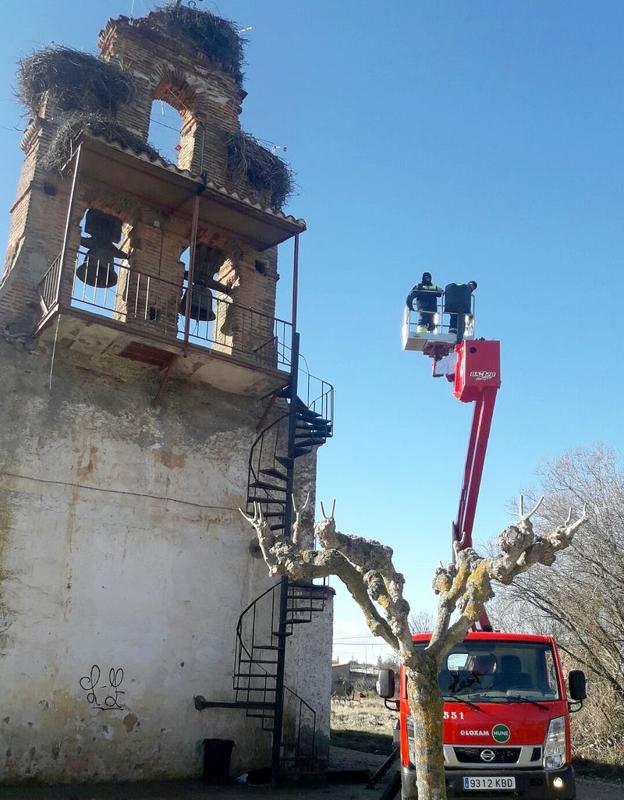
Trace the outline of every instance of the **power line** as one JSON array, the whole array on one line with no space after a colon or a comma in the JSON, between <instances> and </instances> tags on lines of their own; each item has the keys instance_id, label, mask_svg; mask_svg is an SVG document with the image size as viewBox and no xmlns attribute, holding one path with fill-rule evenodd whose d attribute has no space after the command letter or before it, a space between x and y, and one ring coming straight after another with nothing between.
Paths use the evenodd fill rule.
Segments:
<instances>
[{"instance_id":1,"label":"power line","mask_svg":"<svg viewBox=\"0 0 624 800\"><path fill-rule=\"evenodd\" d=\"M56 485L65 487L76 488L104 493L145 498L175 503L206 509L238 512L237 508L226 507L213 505L206 505L194 502L169 497L129 491L104 488L82 484L51 479L47 479L31 476L12 473L2 470L0 475L23 480L27 480L38 483ZM19 491L14 488L8 487L1 487L8 491Z\"/></svg>"},{"instance_id":2,"label":"power line","mask_svg":"<svg viewBox=\"0 0 624 800\"><path fill-rule=\"evenodd\" d=\"M385 647L389 649L393 649L385 642L371 643L364 643L360 642L348 643L339 643L333 642L333 644L338 644L339 646L348 647L358 646L361 647Z\"/></svg>"},{"instance_id":3,"label":"power line","mask_svg":"<svg viewBox=\"0 0 624 800\"><path fill-rule=\"evenodd\" d=\"M175 132L180 133L180 129L166 124L155 119L153 119L149 122L152 124L156 124L162 127L164 127Z\"/></svg>"}]
</instances>

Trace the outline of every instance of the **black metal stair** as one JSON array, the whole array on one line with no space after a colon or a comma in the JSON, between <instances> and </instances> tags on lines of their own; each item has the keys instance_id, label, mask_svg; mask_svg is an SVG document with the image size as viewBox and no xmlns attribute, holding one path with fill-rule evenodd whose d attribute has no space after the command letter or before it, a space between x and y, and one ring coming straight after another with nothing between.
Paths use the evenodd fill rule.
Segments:
<instances>
[{"instance_id":1,"label":"black metal stair","mask_svg":"<svg viewBox=\"0 0 624 800\"><path fill-rule=\"evenodd\" d=\"M281 583L277 582L252 602L241 615L237 627L237 637L233 683L236 707L245 708L247 717L262 719L262 730L272 731L275 714L275 696L277 689L277 654L279 650L280 633L278 629L279 605ZM311 622L313 615L324 610L328 588L312 584L293 582L288 585L286 626L285 636L292 635L294 625ZM305 710L314 731L316 722L314 710L301 698L289 689L284 687L291 698L300 705L299 713ZM309 761L314 753L299 753L298 756ZM289 743L285 742L284 747L288 749Z\"/></svg>"},{"instance_id":2,"label":"black metal stair","mask_svg":"<svg viewBox=\"0 0 624 800\"><path fill-rule=\"evenodd\" d=\"M281 505L285 511L287 500L287 486L290 472L296 459L311 452L313 448L323 445L333 434L332 411L333 391L329 384L321 382L320 393L314 400L306 402L297 396L295 406L296 423L294 447L292 451L294 458L289 456L287 424L290 411L290 387L286 386L275 393L277 399L285 400L287 404L278 414L259 434L252 447L250 455L247 506L247 512L253 514L253 503L259 503L264 515L275 514L275 505ZM271 399L272 404L276 401Z\"/></svg>"},{"instance_id":3,"label":"black metal stair","mask_svg":"<svg viewBox=\"0 0 624 800\"><path fill-rule=\"evenodd\" d=\"M234 700L229 702L206 701L203 697L195 697L196 708L225 707L245 709L246 717L261 719L261 729L274 733L274 771L276 754L282 766L311 768L315 761L316 713L311 706L283 683L283 666L280 674L279 663L284 664L286 642L297 626L311 622L314 615L324 611L329 589L324 585L281 580L257 597L242 613L237 624L233 680ZM270 529L290 535L289 487L292 492L296 459L326 442L333 435L333 386L306 373L298 385L304 389L305 399L298 395L292 408L290 385L278 391L270 399L265 418L271 410L275 417L262 428L252 446L249 461L247 513L254 514L254 504L259 504L264 517L271 521ZM282 696L286 707L296 715L294 739L282 740L282 729L275 726L277 708L281 720Z\"/></svg>"}]
</instances>

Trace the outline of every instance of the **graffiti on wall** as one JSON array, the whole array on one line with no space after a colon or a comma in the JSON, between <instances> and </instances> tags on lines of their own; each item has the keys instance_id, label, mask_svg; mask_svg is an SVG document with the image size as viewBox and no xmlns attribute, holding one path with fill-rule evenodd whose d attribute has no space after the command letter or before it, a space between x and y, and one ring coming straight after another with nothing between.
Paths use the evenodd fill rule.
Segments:
<instances>
[{"instance_id":1,"label":"graffiti on wall","mask_svg":"<svg viewBox=\"0 0 624 800\"><path fill-rule=\"evenodd\" d=\"M86 699L89 704L102 710L124 710L120 697L126 693L120 688L124 678L124 670L120 667L116 668L110 667L108 674L108 683L103 675L99 665L95 664L91 667L89 674L81 677L79 682L81 687L86 693Z\"/></svg>"}]
</instances>

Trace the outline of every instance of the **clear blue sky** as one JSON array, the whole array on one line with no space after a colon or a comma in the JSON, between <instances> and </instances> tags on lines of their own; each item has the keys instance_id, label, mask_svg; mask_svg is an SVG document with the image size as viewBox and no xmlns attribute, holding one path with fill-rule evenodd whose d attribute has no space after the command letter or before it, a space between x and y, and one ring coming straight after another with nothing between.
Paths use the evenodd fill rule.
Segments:
<instances>
[{"instance_id":1,"label":"clear blue sky","mask_svg":"<svg viewBox=\"0 0 624 800\"><path fill-rule=\"evenodd\" d=\"M624 151L624 3L604 0L597 4L572 0L464 0L371 2L367 0L297 2L281 0L222 0L197 4L250 27L243 127L286 148L300 188L289 209L309 222L302 244L301 313L302 349L315 372L336 385L336 438L319 453L319 497L336 498L339 527L390 543L408 580L408 597L415 608L434 608L429 582L436 562L447 557L472 409L453 400L446 382L431 380L429 361L417 353L402 353L398 340L404 296L426 268L438 283L476 279L478 335L502 339L503 377L475 530L485 542L507 522L506 502L533 481L537 464L566 450L601 440L621 449L622 346ZM3 0L1 139L4 169L1 193L3 239L21 158L17 145L23 120L12 98L16 58L52 40L92 51L106 17L129 12L133 0ZM337 602L336 638L364 632L356 608L341 594ZM364 647L337 648L340 656L363 655ZM134 14L143 15L151 3L134 0ZM289 251L284 248L281 272L289 271Z\"/></svg>"}]
</instances>

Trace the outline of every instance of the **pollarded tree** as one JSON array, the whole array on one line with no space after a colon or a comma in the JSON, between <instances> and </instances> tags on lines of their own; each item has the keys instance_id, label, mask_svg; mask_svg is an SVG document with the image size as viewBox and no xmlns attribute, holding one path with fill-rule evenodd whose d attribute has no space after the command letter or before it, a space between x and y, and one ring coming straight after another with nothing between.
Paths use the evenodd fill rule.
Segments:
<instances>
[{"instance_id":1,"label":"pollarded tree","mask_svg":"<svg viewBox=\"0 0 624 800\"><path fill-rule=\"evenodd\" d=\"M284 576L297 581L336 576L341 580L362 611L371 633L380 637L397 653L406 670L408 682L408 696L414 724L414 748L419 800L446 800L442 739L443 725L443 699L438 680L441 663L453 646L462 640L483 611L485 603L494 596L493 583L508 584L535 564L553 565L557 552L569 547L576 531L587 519L586 508L577 520L573 521L571 507L565 522L542 534L535 534L531 520L541 501L526 515L521 497L519 520L497 536L495 555L483 558L472 548L456 549L453 563L435 570L433 589L440 599L430 641L424 649L415 648L409 622L410 608L403 595L404 577L394 569L392 549L376 541L337 531L334 517L335 501L328 516L321 503L323 518L314 528L321 550L304 549L300 515L296 509L292 539L273 533L258 504L253 517L242 514L255 529L262 554L272 576Z\"/></svg>"}]
</instances>

